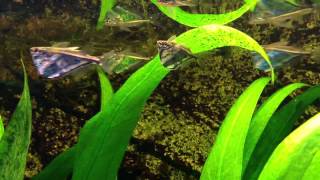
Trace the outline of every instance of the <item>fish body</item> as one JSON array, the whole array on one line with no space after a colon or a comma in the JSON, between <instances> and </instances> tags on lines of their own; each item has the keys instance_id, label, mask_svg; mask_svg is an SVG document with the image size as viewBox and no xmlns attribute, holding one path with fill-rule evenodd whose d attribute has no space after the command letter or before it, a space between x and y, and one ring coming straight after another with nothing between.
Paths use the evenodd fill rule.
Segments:
<instances>
[{"instance_id":1,"label":"fish body","mask_svg":"<svg viewBox=\"0 0 320 180\"><path fill-rule=\"evenodd\" d=\"M157 45L160 58L161 61L163 65L169 69L173 70L184 64L185 62L195 58L189 49L183 46L178 44L171 41L169 41L159 40L158 42L157 40Z\"/></svg>"},{"instance_id":2,"label":"fish body","mask_svg":"<svg viewBox=\"0 0 320 180\"><path fill-rule=\"evenodd\" d=\"M303 22L303 17L314 12L314 9L312 8L305 8L296 11L283 14L276 16L267 17L263 18L263 17L258 18L254 18L249 21L249 24L272 24L279 27L293 28L294 27L292 23L294 21L299 22L299 23Z\"/></svg>"},{"instance_id":3,"label":"fish body","mask_svg":"<svg viewBox=\"0 0 320 180\"><path fill-rule=\"evenodd\" d=\"M175 7L182 6L187 6L191 7L193 6L197 6L196 2L195 2L192 0L158 0L158 3L164 6L171 6Z\"/></svg>"},{"instance_id":4,"label":"fish body","mask_svg":"<svg viewBox=\"0 0 320 180\"><path fill-rule=\"evenodd\" d=\"M120 29L130 31L129 27L130 28L140 26L147 23L150 23L150 20L144 19L137 14L134 13L119 6L115 6L107 15L105 22L105 26L108 27L119 27Z\"/></svg>"},{"instance_id":5,"label":"fish body","mask_svg":"<svg viewBox=\"0 0 320 180\"><path fill-rule=\"evenodd\" d=\"M100 59L94 56L87 55L81 51L79 51L77 47L68 48L46 47L34 47L30 49L31 55L34 63L37 68L38 72L40 75L50 79L62 77L70 73L79 68L93 63L100 64Z\"/></svg>"},{"instance_id":6,"label":"fish body","mask_svg":"<svg viewBox=\"0 0 320 180\"><path fill-rule=\"evenodd\" d=\"M275 69L279 68L297 58L303 55L310 55L311 53L312 52L305 51L299 48L294 47L285 45L286 44L281 42L279 43L275 43L267 45L264 46L270 59L272 65L274 69ZM259 55L255 53L253 59L256 68L262 70L266 72L270 71L270 67L268 63Z\"/></svg>"},{"instance_id":7,"label":"fish body","mask_svg":"<svg viewBox=\"0 0 320 180\"><path fill-rule=\"evenodd\" d=\"M103 55L102 66L105 71L109 74L113 74L114 73L119 74L123 72L127 71L131 69L136 69L150 60L150 57L145 57L131 53L125 52L119 53L113 52L115 51L111 51Z\"/></svg>"},{"instance_id":8,"label":"fish body","mask_svg":"<svg viewBox=\"0 0 320 180\"><path fill-rule=\"evenodd\" d=\"M254 13L255 14L259 16L264 15L274 16L278 16L284 14L285 14L299 10L302 7L298 3L291 0L260 0L257 5L255 10Z\"/></svg>"},{"instance_id":9,"label":"fish body","mask_svg":"<svg viewBox=\"0 0 320 180\"><path fill-rule=\"evenodd\" d=\"M62 48L60 47L34 47L30 49L30 50L33 61L36 67L39 74L44 77L50 79L59 78L64 76L91 64L96 64L102 66L105 71L110 74L117 74L121 73L142 62L147 62L145 61L149 59L147 57L143 57L135 56L128 54L117 53L112 51L100 57L93 56L89 55L75 47Z\"/></svg>"}]
</instances>

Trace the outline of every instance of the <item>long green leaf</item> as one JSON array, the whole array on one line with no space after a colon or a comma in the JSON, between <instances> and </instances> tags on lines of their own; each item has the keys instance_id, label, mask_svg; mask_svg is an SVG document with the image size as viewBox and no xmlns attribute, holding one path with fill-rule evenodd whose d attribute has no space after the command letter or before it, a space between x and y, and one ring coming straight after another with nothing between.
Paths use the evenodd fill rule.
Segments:
<instances>
[{"instance_id":1,"label":"long green leaf","mask_svg":"<svg viewBox=\"0 0 320 180\"><path fill-rule=\"evenodd\" d=\"M97 24L97 30L101 30L104 27L105 21L106 16L108 11L110 11L116 3L116 0L101 0L100 12Z\"/></svg>"},{"instance_id":2,"label":"long green leaf","mask_svg":"<svg viewBox=\"0 0 320 180\"><path fill-rule=\"evenodd\" d=\"M320 114L317 114L294 131L280 143L272 154L265 166L259 177L260 180L267 180L271 179L276 180L299 180L303 178L310 165L317 154L320 150ZM316 176L319 178L319 169L315 169ZM319 163L317 166L319 167Z\"/></svg>"},{"instance_id":3,"label":"long green leaf","mask_svg":"<svg viewBox=\"0 0 320 180\"><path fill-rule=\"evenodd\" d=\"M257 179L265 164L274 150L277 146L292 130L296 121L309 105L313 103L316 100L320 98L320 86L316 86L310 88L305 92L292 100L286 105L279 110L272 116L264 130L252 154L247 166L247 170L244 176L246 179L250 179L254 180Z\"/></svg>"},{"instance_id":4,"label":"long green leaf","mask_svg":"<svg viewBox=\"0 0 320 180\"><path fill-rule=\"evenodd\" d=\"M43 170L37 175L36 176L31 179L33 180L67 180L68 176L69 176L72 174L74 158L75 158L75 147L73 147L60 154Z\"/></svg>"},{"instance_id":5,"label":"long green leaf","mask_svg":"<svg viewBox=\"0 0 320 180\"><path fill-rule=\"evenodd\" d=\"M119 167L133 130L136 125L146 101L161 80L170 71L163 67L158 56L156 56L153 60L141 68L131 76L119 90L115 94L111 101L111 102L106 111L102 111L99 123L95 131L95 133L87 134L80 133L79 143L77 144L77 148L79 148L75 163L73 178L77 180L84 179L115 179L117 174L117 170Z\"/></svg>"},{"instance_id":6,"label":"long green leaf","mask_svg":"<svg viewBox=\"0 0 320 180\"><path fill-rule=\"evenodd\" d=\"M104 109L106 109L109 103L110 105L111 101L111 100L113 96L113 89L111 84L109 80L105 74L101 67L98 67L98 73L100 82L101 92L101 112Z\"/></svg>"},{"instance_id":7,"label":"long green leaf","mask_svg":"<svg viewBox=\"0 0 320 180\"><path fill-rule=\"evenodd\" d=\"M42 171L36 176L31 179L35 180L63 180L68 178L68 176L72 174L73 169L74 161L77 151L77 146L76 145L74 146L68 150L60 154ZM101 110L108 108L108 106L111 102L111 100L113 96L113 90L109 80L105 74L99 66L97 70L99 76L101 91ZM96 127L97 129L97 123L100 118L101 111L93 117L89 120L88 120L86 124L82 130L82 133L94 133Z\"/></svg>"},{"instance_id":8,"label":"long green leaf","mask_svg":"<svg viewBox=\"0 0 320 180\"><path fill-rule=\"evenodd\" d=\"M255 147L268 122L274 113L278 108L285 98L291 94L291 93L297 89L305 86L305 84L299 83L295 83L290 85L289 85L279 90L266 100L259 108L254 115L251 122L248 134L246 140L245 148L244 163L244 168L246 167L248 162Z\"/></svg>"},{"instance_id":9,"label":"long green leaf","mask_svg":"<svg viewBox=\"0 0 320 180\"><path fill-rule=\"evenodd\" d=\"M2 118L0 115L0 141L1 141L4 131L4 127Z\"/></svg>"},{"instance_id":10,"label":"long green leaf","mask_svg":"<svg viewBox=\"0 0 320 180\"><path fill-rule=\"evenodd\" d=\"M32 110L26 72L24 71L24 88L19 102L4 133L3 138L0 143L0 179L9 180L18 180L23 179L28 149L30 142L31 132Z\"/></svg>"},{"instance_id":11,"label":"long green leaf","mask_svg":"<svg viewBox=\"0 0 320 180\"><path fill-rule=\"evenodd\" d=\"M195 54L226 46L235 46L259 53L266 61L271 67L271 71L272 83L274 80L274 74L273 69L268 56L262 47L253 39L251 37L240 31L231 27L220 25L206 25L208 26L203 26L193 29L181 34L173 41L177 43L188 48Z\"/></svg>"},{"instance_id":12,"label":"long green leaf","mask_svg":"<svg viewBox=\"0 0 320 180\"><path fill-rule=\"evenodd\" d=\"M244 5L238 9L234 11L228 13L222 14L198 14L190 13L185 11L179 7L175 7L165 6L160 5L157 0L151 0L151 2L155 4L159 9L159 10L170 18L181 24L191 27L199 27L204 25L215 24L222 24L220 25L226 24L235 20L242 16L245 13L249 10L255 7L257 0L246 0Z\"/></svg>"},{"instance_id":13,"label":"long green leaf","mask_svg":"<svg viewBox=\"0 0 320 180\"><path fill-rule=\"evenodd\" d=\"M215 143L211 151L202 171L201 179L206 180L219 180L219 179L223 180L228 179L237 180L241 180L242 172L243 154L245 141L246 137L250 124L252 116L259 98L263 90L270 80L269 78L262 78L253 82L242 94L237 100L232 107L228 113L220 129Z\"/></svg>"}]
</instances>

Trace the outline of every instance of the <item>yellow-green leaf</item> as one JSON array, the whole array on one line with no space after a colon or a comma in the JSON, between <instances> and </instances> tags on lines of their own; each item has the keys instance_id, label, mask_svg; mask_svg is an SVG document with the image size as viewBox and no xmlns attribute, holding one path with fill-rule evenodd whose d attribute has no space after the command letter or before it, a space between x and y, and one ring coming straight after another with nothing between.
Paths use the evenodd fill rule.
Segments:
<instances>
[{"instance_id":1,"label":"yellow-green leaf","mask_svg":"<svg viewBox=\"0 0 320 180\"><path fill-rule=\"evenodd\" d=\"M265 166L259 177L260 180L287 180L304 179L305 175L313 161L316 157L316 162L319 161L320 142L320 113L310 119L302 125L295 130L280 143L270 157ZM319 169L315 169L315 173L319 173ZM315 166L319 167L319 164ZM316 176L319 177L319 175Z\"/></svg>"},{"instance_id":2,"label":"yellow-green leaf","mask_svg":"<svg viewBox=\"0 0 320 180\"><path fill-rule=\"evenodd\" d=\"M241 180L243 168L242 165L243 163L244 147L247 134L250 125L251 119L253 114L259 98L263 90L270 80L269 78L260 78L252 83L242 94L236 101L233 105L229 111L220 128L214 145L211 151L202 171L201 178L203 180L224 180L228 179L237 180Z\"/></svg>"}]
</instances>

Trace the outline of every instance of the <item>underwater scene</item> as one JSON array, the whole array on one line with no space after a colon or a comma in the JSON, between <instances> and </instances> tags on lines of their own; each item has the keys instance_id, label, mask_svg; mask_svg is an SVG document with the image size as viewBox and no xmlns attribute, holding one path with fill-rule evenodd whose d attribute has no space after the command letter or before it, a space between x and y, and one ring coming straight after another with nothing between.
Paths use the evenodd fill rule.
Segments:
<instances>
[{"instance_id":1,"label":"underwater scene","mask_svg":"<svg viewBox=\"0 0 320 180\"><path fill-rule=\"evenodd\" d=\"M315 180L320 178L320 0L104 0L0 0L0 180L20 180L24 179L41 180L187 180Z\"/></svg>"}]
</instances>

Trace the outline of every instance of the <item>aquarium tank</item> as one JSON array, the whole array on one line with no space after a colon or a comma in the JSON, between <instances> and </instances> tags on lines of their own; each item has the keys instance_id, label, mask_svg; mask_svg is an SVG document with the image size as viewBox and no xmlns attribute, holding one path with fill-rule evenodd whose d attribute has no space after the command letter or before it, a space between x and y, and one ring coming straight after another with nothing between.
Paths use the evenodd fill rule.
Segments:
<instances>
[{"instance_id":1,"label":"aquarium tank","mask_svg":"<svg viewBox=\"0 0 320 180\"><path fill-rule=\"evenodd\" d=\"M114 0L0 0L0 180L204 180L320 180L320 0Z\"/></svg>"}]
</instances>

